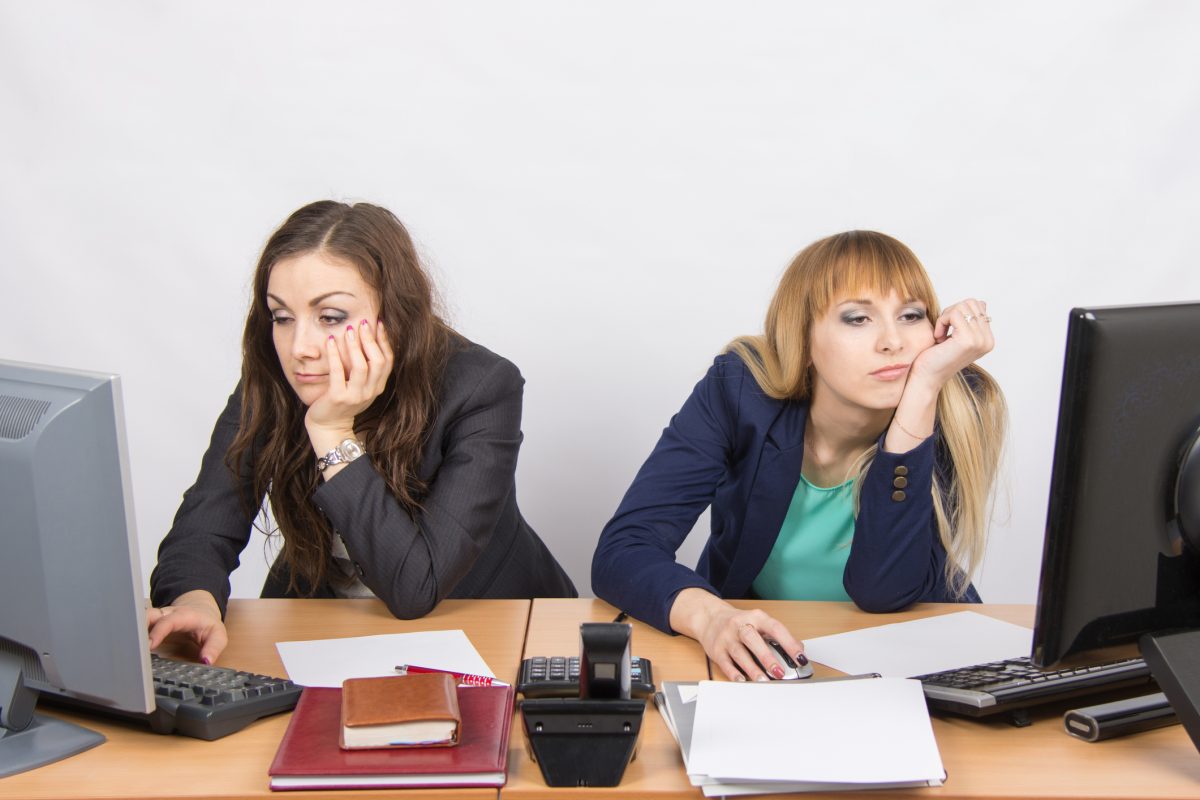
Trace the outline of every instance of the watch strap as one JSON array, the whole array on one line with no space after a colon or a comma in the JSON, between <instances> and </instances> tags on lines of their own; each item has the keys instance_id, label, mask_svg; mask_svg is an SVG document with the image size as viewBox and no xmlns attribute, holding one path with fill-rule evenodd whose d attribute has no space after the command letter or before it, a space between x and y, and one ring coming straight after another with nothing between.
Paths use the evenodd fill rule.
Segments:
<instances>
[{"instance_id":1,"label":"watch strap","mask_svg":"<svg viewBox=\"0 0 1200 800\"><path fill-rule=\"evenodd\" d=\"M352 438L347 438L332 449L324 456L317 458L317 467L319 472L323 472L328 467L344 463L350 463L365 454L365 447L362 442Z\"/></svg>"}]
</instances>

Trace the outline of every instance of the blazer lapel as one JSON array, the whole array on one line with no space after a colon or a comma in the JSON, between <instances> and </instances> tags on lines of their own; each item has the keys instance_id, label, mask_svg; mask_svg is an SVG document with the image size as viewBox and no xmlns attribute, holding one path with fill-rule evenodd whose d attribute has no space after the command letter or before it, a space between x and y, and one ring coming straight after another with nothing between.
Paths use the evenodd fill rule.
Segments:
<instances>
[{"instance_id":1,"label":"blazer lapel","mask_svg":"<svg viewBox=\"0 0 1200 800\"><path fill-rule=\"evenodd\" d=\"M804 432L808 405L790 402L783 405L764 438L758 466L749 496L738 547L723 593L728 597L744 597L766 561L776 541L800 478L803 459Z\"/></svg>"}]
</instances>

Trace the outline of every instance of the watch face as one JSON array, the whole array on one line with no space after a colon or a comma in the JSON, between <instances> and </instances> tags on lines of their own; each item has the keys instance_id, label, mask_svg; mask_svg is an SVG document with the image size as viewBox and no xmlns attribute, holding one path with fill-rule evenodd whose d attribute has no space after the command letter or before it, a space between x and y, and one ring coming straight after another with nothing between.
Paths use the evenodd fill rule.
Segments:
<instances>
[{"instance_id":1,"label":"watch face","mask_svg":"<svg viewBox=\"0 0 1200 800\"><path fill-rule=\"evenodd\" d=\"M355 440L347 439L338 448L346 461L351 461L359 457L364 454L364 450L361 444Z\"/></svg>"}]
</instances>

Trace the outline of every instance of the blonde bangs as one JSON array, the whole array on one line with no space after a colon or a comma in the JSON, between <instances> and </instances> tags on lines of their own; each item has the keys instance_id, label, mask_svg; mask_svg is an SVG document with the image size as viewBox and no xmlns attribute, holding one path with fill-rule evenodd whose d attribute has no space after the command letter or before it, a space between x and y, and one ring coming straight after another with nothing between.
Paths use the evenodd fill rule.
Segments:
<instances>
[{"instance_id":1,"label":"blonde bangs","mask_svg":"<svg viewBox=\"0 0 1200 800\"><path fill-rule=\"evenodd\" d=\"M797 272L807 273L802 278L807 285L808 319L817 319L836 303L849 298L896 293L900 298L917 300L925 304L931 318L935 318L940 311L936 295L924 267L909 248L897 240L882 234L866 231L851 231L822 240L802 253L796 260L806 262Z\"/></svg>"}]
</instances>

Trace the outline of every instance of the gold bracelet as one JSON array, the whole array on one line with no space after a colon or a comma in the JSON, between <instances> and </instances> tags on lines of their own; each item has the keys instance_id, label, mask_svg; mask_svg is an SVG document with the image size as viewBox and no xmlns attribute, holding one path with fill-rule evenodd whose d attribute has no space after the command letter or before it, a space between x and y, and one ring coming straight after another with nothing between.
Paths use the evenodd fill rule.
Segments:
<instances>
[{"instance_id":1,"label":"gold bracelet","mask_svg":"<svg viewBox=\"0 0 1200 800\"><path fill-rule=\"evenodd\" d=\"M916 440L922 441L932 436L932 431L930 434L923 436L919 436L914 434L901 425L897 419L893 418L892 423L908 436Z\"/></svg>"}]
</instances>

